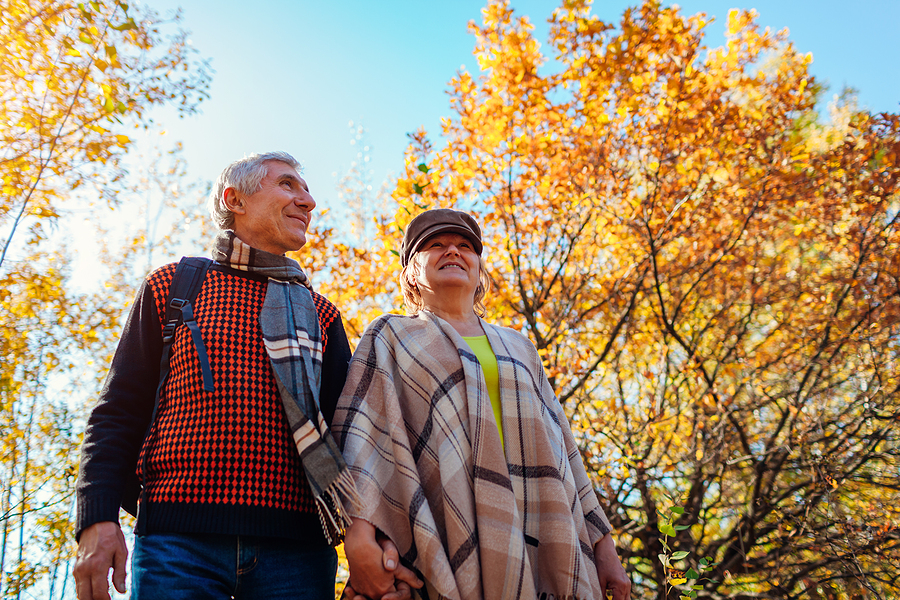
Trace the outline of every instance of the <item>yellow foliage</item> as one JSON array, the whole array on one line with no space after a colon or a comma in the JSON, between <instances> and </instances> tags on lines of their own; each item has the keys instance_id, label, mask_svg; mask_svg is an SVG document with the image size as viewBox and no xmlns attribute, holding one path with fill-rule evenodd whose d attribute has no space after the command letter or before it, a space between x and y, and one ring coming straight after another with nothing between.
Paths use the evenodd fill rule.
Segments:
<instances>
[{"instance_id":1,"label":"yellow foliage","mask_svg":"<svg viewBox=\"0 0 900 600\"><path fill-rule=\"evenodd\" d=\"M105 364L124 302L104 293L93 296L72 290L68 252L47 250L46 241L58 217L73 205L73 191L87 181L108 186L105 202L114 199L121 158L132 142L122 129L140 123L147 108L172 101L189 113L205 95L209 77L207 66L193 62L194 51L184 44L185 34L174 30L153 12L129 6L121 0L96 0L87 4L53 0L0 0L0 182L0 231L4 232L0 251L0 447L0 519L4 533L3 592L13 596L34 596L37 581L54 567L68 563L73 551L69 518L80 432L78 399L71 391L100 386L92 364ZM121 292L120 282L109 281L109 293ZM51 385L65 393L50 393Z\"/></svg>"},{"instance_id":2,"label":"yellow foliage","mask_svg":"<svg viewBox=\"0 0 900 600\"><path fill-rule=\"evenodd\" d=\"M183 43L183 32L167 41L168 32L154 13L144 14L120 0L100 0L87 4L56 0L0 0L0 117L2 140L0 172L5 192L0 199L0 224L12 227L0 256L1 266L14 235L24 224L35 241L44 235L41 218L56 215L55 206L62 198L59 192L80 185L90 173L98 176L107 167L114 167L131 139L120 133L123 116L139 122L148 106L172 101L189 113L205 95L210 73L204 64L192 62L193 50ZM119 59L128 56L128 66L123 66Z\"/></svg>"},{"instance_id":3,"label":"yellow foliage","mask_svg":"<svg viewBox=\"0 0 900 600\"><path fill-rule=\"evenodd\" d=\"M485 261L495 284L486 302L490 320L519 329L535 342L553 386L567 409L596 485L648 590L666 581L651 520L661 497L687 494L689 528L678 534L677 544L693 545L715 562L716 594L746 589L762 595L790 582L799 568L848 582L858 571L820 570L832 539L840 538L874 571L888 572L900 557L889 541L900 526L895 510L884 533L869 532L865 497L852 482L873 482L869 495L897 507L897 490L886 483L900 466L897 339L900 334L898 195L900 191L900 117L869 115L844 102L834 123L824 125L815 110L820 87L808 70L811 56L795 51L784 31L759 30L754 11L734 11L727 20L727 47L703 52L704 15L687 18L653 0L625 13L617 29L591 15L589 1L568 1L550 18L552 64L539 52L529 21L515 16L507 1L489 1L482 25L470 24L481 73L461 73L450 82L452 117L442 120L443 148L433 148L423 130L416 133L376 236L381 243L365 248L341 247L324 275L355 336L378 311L399 311L397 250L405 223L426 207L451 206L474 212L485 229ZM876 551L865 536L884 541Z\"/></svg>"}]
</instances>

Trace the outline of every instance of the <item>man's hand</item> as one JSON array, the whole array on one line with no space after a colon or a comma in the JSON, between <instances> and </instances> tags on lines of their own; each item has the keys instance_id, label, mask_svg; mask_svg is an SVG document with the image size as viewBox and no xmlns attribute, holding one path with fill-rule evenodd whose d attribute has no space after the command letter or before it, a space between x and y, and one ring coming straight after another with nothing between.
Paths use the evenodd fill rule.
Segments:
<instances>
[{"instance_id":1,"label":"man's hand","mask_svg":"<svg viewBox=\"0 0 900 600\"><path fill-rule=\"evenodd\" d=\"M76 592L78 600L110 600L108 575L110 567L114 570L112 580L117 592L125 593L127 550L124 536L117 522L101 522L90 526L81 533L73 572L76 583Z\"/></svg>"},{"instance_id":2,"label":"man's hand","mask_svg":"<svg viewBox=\"0 0 900 600\"><path fill-rule=\"evenodd\" d=\"M399 580L396 585L396 591L390 592L382 596L380 599L377 598L373 600L412 600L412 593L409 585ZM343 600L370 600L365 596L358 594L353 590L352 586L348 583L344 589L341 598Z\"/></svg>"},{"instance_id":3,"label":"man's hand","mask_svg":"<svg viewBox=\"0 0 900 600\"><path fill-rule=\"evenodd\" d=\"M596 569L600 582L602 593L602 598L610 597L614 600L631 600L631 582L617 554L615 544L610 533L595 544L594 548Z\"/></svg>"},{"instance_id":4,"label":"man's hand","mask_svg":"<svg viewBox=\"0 0 900 600\"><path fill-rule=\"evenodd\" d=\"M350 570L350 583L357 594L361 594L370 598L379 599L385 594L396 591L393 573L388 570L386 562L383 557L383 552L376 539L376 527L367 521L356 518L348 530L344 542L344 548Z\"/></svg>"},{"instance_id":5,"label":"man's hand","mask_svg":"<svg viewBox=\"0 0 900 600\"><path fill-rule=\"evenodd\" d=\"M398 551L394 543L385 536L376 537L376 530L373 525L362 519L356 519L347 534L345 541L345 551L350 569L350 579L341 597L350 600L408 600L412 598L411 588L420 589L424 584L413 571L400 564Z\"/></svg>"}]
</instances>

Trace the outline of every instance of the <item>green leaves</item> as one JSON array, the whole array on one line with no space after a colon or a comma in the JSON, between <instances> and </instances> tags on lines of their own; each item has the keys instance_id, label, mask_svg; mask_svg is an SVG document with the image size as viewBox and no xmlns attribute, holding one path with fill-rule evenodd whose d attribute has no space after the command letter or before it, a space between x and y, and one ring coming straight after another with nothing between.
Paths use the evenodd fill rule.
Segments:
<instances>
[{"instance_id":1,"label":"green leaves","mask_svg":"<svg viewBox=\"0 0 900 600\"><path fill-rule=\"evenodd\" d=\"M674 537L677 533L675 528L671 524L667 523L660 523L658 527L659 531L665 536Z\"/></svg>"},{"instance_id":2,"label":"green leaves","mask_svg":"<svg viewBox=\"0 0 900 600\"><path fill-rule=\"evenodd\" d=\"M662 534L661 545L665 551L657 555L660 564L664 567L666 590L675 589L680 590L679 600L698 598L698 591L703 589L704 581L713 585L715 581L701 576L702 572L711 571L715 565L709 558L701 558L698 563L698 570L689 565L686 570L681 569L680 563L689 557L691 552L687 550L672 551L670 544L670 538L676 538L678 532L690 530L690 525L674 525L676 521L685 514L685 510L682 506L674 505L675 499L670 496L665 496L666 501L672 504L658 510L659 523L658 528ZM682 535L678 540L682 545L689 539Z\"/></svg>"}]
</instances>

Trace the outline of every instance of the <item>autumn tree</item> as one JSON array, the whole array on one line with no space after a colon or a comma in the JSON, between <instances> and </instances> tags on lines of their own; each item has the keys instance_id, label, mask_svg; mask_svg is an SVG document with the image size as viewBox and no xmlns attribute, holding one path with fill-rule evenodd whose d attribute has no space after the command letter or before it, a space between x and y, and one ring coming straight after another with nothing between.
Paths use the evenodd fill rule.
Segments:
<instances>
[{"instance_id":1,"label":"autumn tree","mask_svg":"<svg viewBox=\"0 0 900 600\"><path fill-rule=\"evenodd\" d=\"M196 52L187 43L187 32L177 29L178 16L167 19L117 0L82 3L46 1L4 0L0 6L0 40L3 50L0 54L0 118L4 124L0 168L3 185L0 197L0 225L5 229L0 263L2 267L16 233L24 226L29 233L27 243L42 239L53 219L60 214L61 204L72 196L68 192L89 182L115 180L117 162L131 142L125 125L145 119L151 106L175 102L185 114L193 111L204 96L209 77L209 67L194 58Z\"/></svg>"},{"instance_id":2,"label":"autumn tree","mask_svg":"<svg viewBox=\"0 0 900 600\"><path fill-rule=\"evenodd\" d=\"M190 47L177 15L164 18L152 11L117 1L73 2L1 0L0 7L0 113L3 141L0 157L0 351L0 568L0 596L15 598L36 592L43 597L65 596L66 570L72 550L70 512L83 406L72 401L81 389L96 389L100 371L98 364L107 354L123 305L109 301L115 283L94 293L72 278L73 257L78 250L50 237L78 210L80 219L93 210L115 207L122 191L123 159L131 143L130 129L150 123L150 110L154 105L175 104L190 114L205 95L210 71Z\"/></svg>"},{"instance_id":3,"label":"autumn tree","mask_svg":"<svg viewBox=\"0 0 900 600\"><path fill-rule=\"evenodd\" d=\"M391 203L387 181L377 191L370 162L373 152L363 125L350 121L351 145L356 151L356 155L337 183L337 204L314 217L307 245L294 257L309 266L312 280L342 310L345 327L352 344L360 337L366 325L393 303L398 287L392 285L392 272L384 269L381 255L389 250L385 245L385 216ZM361 294L360 289L369 292Z\"/></svg>"},{"instance_id":4,"label":"autumn tree","mask_svg":"<svg viewBox=\"0 0 900 600\"><path fill-rule=\"evenodd\" d=\"M887 598L900 594L900 228L900 116L863 112L845 97L832 105L830 118L820 115L824 91L809 71L811 57L796 50L785 33L759 29L753 11L730 12L725 47L709 49L703 43L705 15L686 16L653 0L625 12L617 27L595 17L587 0L568 0L552 15L546 54L533 36L531 24L501 0L489 2L481 24L471 24L479 73L460 72L450 81L451 115L442 122L443 146L433 147L423 131L415 135L393 196L397 207L380 221L381 247L347 249L333 279L342 294L381 299L381 309L400 310L395 288L400 232L413 215L425 207L456 206L477 213L485 229L486 260L495 282L488 319L521 329L534 341L580 441L584 458L615 528L639 598ZM365 318L376 309L365 303Z\"/></svg>"},{"instance_id":5,"label":"autumn tree","mask_svg":"<svg viewBox=\"0 0 900 600\"><path fill-rule=\"evenodd\" d=\"M145 166L120 188L121 207L106 216L95 211L82 227L94 230L96 242L90 267L81 269L77 288L70 272L59 269L68 262L68 250L32 258L27 267L15 272L21 293L8 295L0 306L6 314L20 315L15 323L2 322L4 336L19 342L13 353L20 360L19 371L10 378L10 413L4 416L4 476L0 509L4 571L9 594L17 594L41 584L50 598L65 597L65 589L73 590L68 564L73 549L71 512L83 417L95 399L118 339L120 318L128 311L138 282L160 261L175 260L182 254L200 255L208 244L209 234L204 205L209 185L191 181L186 174L186 163L177 144L173 150L129 157L126 162ZM88 276L97 279L94 283L82 281ZM65 287L65 294L53 291ZM46 273L59 273L55 279Z\"/></svg>"}]
</instances>

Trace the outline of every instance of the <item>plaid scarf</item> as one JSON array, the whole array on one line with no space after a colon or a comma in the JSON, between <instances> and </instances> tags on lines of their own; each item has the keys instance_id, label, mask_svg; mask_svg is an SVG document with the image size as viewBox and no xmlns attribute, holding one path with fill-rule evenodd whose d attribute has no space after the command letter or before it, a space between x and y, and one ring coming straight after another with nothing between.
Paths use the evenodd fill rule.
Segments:
<instances>
[{"instance_id":1,"label":"plaid scarf","mask_svg":"<svg viewBox=\"0 0 900 600\"><path fill-rule=\"evenodd\" d=\"M482 323L498 362L505 445L505 457L480 364L472 351L451 325L429 312L412 317L385 315L375 320L365 332L352 358L346 384L332 425L362 498L362 508L346 507L351 514L373 523L396 543L404 561L418 569L426 583L425 598L479 599L560 598L579 600L600 598L600 586L594 563L593 547L611 529L588 477L564 413L551 388L532 342L514 330Z\"/></svg>"},{"instance_id":2,"label":"plaid scarf","mask_svg":"<svg viewBox=\"0 0 900 600\"><path fill-rule=\"evenodd\" d=\"M352 478L321 413L319 399L323 350L318 315L310 292L312 288L308 278L295 260L252 248L244 243L231 231L223 231L216 238L212 254L215 260L232 268L265 275L269 278L260 318L263 339L273 370L285 411L304 470L315 499L321 523L328 542L335 545L342 541L345 529L349 524L346 513L341 508L341 496L351 506L359 501Z\"/></svg>"}]
</instances>

